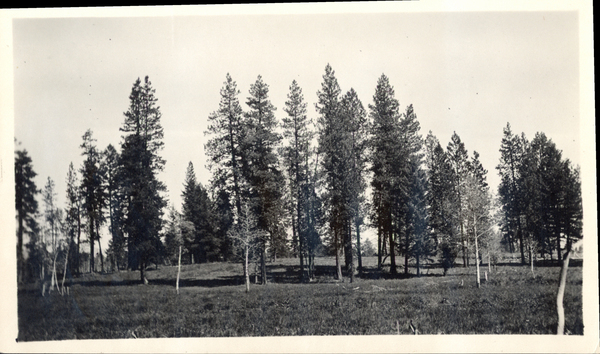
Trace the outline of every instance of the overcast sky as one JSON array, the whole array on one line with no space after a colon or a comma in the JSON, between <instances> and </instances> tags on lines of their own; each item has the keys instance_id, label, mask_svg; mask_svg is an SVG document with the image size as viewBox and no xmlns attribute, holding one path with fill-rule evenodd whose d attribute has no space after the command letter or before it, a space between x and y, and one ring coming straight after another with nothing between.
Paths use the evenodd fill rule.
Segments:
<instances>
[{"instance_id":1,"label":"overcast sky","mask_svg":"<svg viewBox=\"0 0 600 354\"><path fill-rule=\"evenodd\" d=\"M576 164L580 162L579 115L579 75L578 18L576 12L459 12L306 14L298 15L239 15L15 19L13 23L15 136L30 153L37 176L36 185L42 189L49 176L55 181L60 205L64 205L66 175L71 161L78 169L82 162L80 145L85 131L92 128L100 150L113 143L118 148L129 94L135 80L148 75L156 91L165 131L163 156L166 160L165 171L158 177L167 184L169 201L180 210L184 177L188 162L193 162L199 180L206 186L209 181L204 150L207 116L219 107L219 93L228 72L241 90L239 98L244 109L250 86L260 74L270 87L270 97L280 120L290 83L295 79L303 90L310 117L317 118L314 106L326 64L331 64L343 92L354 87L365 108L372 102L377 80L383 72L388 76L403 110L413 103L424 138L431 129L445 148L455 130L470 153L479 151L493 191L499 182L496 172L503 129L509 121L515 133L524 132L530 139L541 130Z\"/></svg>"}]
</instances>

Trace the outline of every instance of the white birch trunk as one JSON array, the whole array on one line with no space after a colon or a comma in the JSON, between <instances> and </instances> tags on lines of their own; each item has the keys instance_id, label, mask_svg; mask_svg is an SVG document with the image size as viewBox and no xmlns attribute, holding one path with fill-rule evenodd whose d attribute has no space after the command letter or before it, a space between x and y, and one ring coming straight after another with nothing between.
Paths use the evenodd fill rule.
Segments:
<instances>
[{"instance_id":1,"label":"white birch trunk","mask_svg":"<svg viewBox=\"0 0 600 354\"><path fill-rule=\"evenodd\" d=\"M475 244L476 270L477 282L477 286L479 289L481 284L480 275L479 257L478 240L477 229L476 220L474 220L474 232Z\"/></svg>"},{"instance_id":2,"label":"white birch trunk","mask_svg":"<svg viewBox=\"0 0 600 354\"><path fill-rule=\"evenodd\" d=\"M556 302L557 306L558 321L557 328L557 335L564 335L564 320L565 322L564 313L563 300L566 281L567 272L570 258L573 251L574 250L581 247L583 243L583 238L573 245L571 249L567 254L563 262L560 275L559 285Z\"/></svg>"},{"instance_id":3,"label":"white birch trunk","mask_svg":"<svg viewBox=\"0 0 600 354\"><path fill-rule=\"evenodd\" d=\"M179 283L181 267L181 258L182 248L183 247L179 246L179 250L178 265L178 270L176 284L176 293L179 294Z\"/></svg>"},{"instance_id":4,"label":"white birch trunk","mask_svg":"<svg viewBox=\"0 0 600 354\"><path fill-rule=\"evenodd\" d=\"M246 291L248 294L249 290L250 279L249 270L249 247L250 246L246 245L245 250L245 261L244 265L245 281Z\"/></svg>"},{"instance_id":5,"label":"white birch trunk","mask_svg":"<svg viewBox=\"0 0 600 354\"><path fill-rule=\"evenodd\" d=\"M531 269L532 277L535 278L534 269L533 252L533 247L531 246L529 246L530 265Z\"/></svg>"},{"instance_id":6,"label":"white birch trunk","mask_svg":"<svg viewBox=\"0 0 600 354\"><path fill-rule=\"evenodd\" d=\"M476 235L475 240L475 247L476 255L475 253L476 259L476 265L477 283L477 287L479 288L481 284L480 283L480 274L479 255L478 242L478 238Z\"/></svg>"}]
</instances>

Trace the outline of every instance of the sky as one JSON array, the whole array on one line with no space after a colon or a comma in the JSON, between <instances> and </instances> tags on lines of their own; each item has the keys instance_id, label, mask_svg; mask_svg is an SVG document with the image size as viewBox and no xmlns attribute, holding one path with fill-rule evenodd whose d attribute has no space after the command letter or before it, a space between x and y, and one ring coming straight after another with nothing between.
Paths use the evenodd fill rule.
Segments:
<instances>
[{"instance_id":1,"label":"sky","mask_svg":"<svg viewBox=\"0 0 600 354\"><path fill-rule=\"evenodd\" d=\"M121 132L132 86L136 79L149 75L163 116L165 170L158 177L167 184L169 203L181 211L181 195L187 164L193 163L199 181L207 187L210 179L204 149L208 116L218 108L221 88L228 72L237 83L243 109L251 85L259 74L269 86L271 102L277 107L276 115L279 120L285 115L283 109L292 80L296 80L303 91L310 118L317 119L315 104L326 64L331 64L343 93L354 87L365 108L372 103L377 81L382 74L387 75L403 110L412 103L424 138L430 130L445 147L454 131L460 136L471 157L474 150L478 151L493 191L499 182L495 168L499 161L499 149L504 127L509 122L514 133L524 132L530 140L537 131L544 132L575 165L580 163L579 61L578 16L576 12L561 12L418 12L283 14L184 15L100 17L18 18L13 21L14 128L19 149L27 149L32 159L38 188L43 188L49 176L55 181L59 206L65 203L65 181L70 162L78 169L83 161L80 146L85 130L92 129L99 150L111 144L118 148L122 138Z\"/></svg>"}]
</instances>

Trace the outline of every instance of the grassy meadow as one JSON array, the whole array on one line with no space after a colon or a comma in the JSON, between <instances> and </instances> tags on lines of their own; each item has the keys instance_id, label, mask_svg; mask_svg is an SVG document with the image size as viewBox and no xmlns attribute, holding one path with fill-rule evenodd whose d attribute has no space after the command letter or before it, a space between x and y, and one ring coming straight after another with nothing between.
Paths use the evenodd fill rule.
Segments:
<instances>
[{"instance_id":1,"label":"grassy meadow","mask_svg":"<svg viewBox=\"0 0 600 354\"><path fill-rule=\"evenodd\" d=\"M530 268L512 262L502 263L483 280L481 288L476 287L475 266L452 268L445 277L440 267L424 268L419 278L414 267L409 276L390 277L385 269L380 273L376 271L376 258L364 259L365 272L352 283L347 279L343 282L334 281L334 260L330 258L316 258L316 279L309 283L298 283L298 259L284 259L268 263L268 285L251 285L250 292L245 294L241 265L234 263L195 264L182 266L179 296L175 289L177 267L160 266L147 271L148 285L138 284L139 272L124 271L110 274L88 274L72 280L69 295L61 296L56 290L42 297L39 285L29 284L19 288L18 297L19 341L169 337L285 336L413 334L410 323L422 334L555 334L557 318L555 304L560 269L558 265L537 266L533 278ZM565 327L571 334L583 334L582 307L582 262L576 260L571 262L565 295ZM487 267L481 269L483 279Z\"/></svg>"}]
</instances>

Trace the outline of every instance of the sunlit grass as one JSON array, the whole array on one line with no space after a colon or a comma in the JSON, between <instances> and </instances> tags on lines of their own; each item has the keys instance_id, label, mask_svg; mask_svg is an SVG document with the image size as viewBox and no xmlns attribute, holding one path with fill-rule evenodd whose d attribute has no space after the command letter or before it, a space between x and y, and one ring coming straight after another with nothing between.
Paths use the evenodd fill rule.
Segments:
<instances>
[{"instance_id":1,"label":"sunlit grass","mask_svg":"<svg viewBox=\"0 0 600 354\"><path fill-rule=\"evenodd\" d=\"M474 267L453 269L443 278L434 268L425 276L393 279L375 279L357 278L354 283L334 281L327 271L333 261L329 259L318 259L317 264L321 271L313 283L300 283L297 279L297 260L286 259L269 264L270 283L265 286L251 284L250 293L245 293L241 275L241 265L228 263L189 265L182 268L182 283L179 296L175 291L176 267L162 267L147 272L150 285L137 285L139 273L131 272L103 275L88 275L74 281L68 296L62 296L55 291L44 297L31 286L19 291L19 340L52 340L82 338L116 338L331 335L412 334L411 321L421 334L553 334L556 330L555 298L560 267L539 267L534 278L527 266L505 265L487 275L489 280L478 289L475 282ZM581 291L582 287L581 267L571 267L565 295L566 328L573 334L583 334ZM367 260L367 266L373 266L373 260Z\"/></svg>"}]
</instances>

